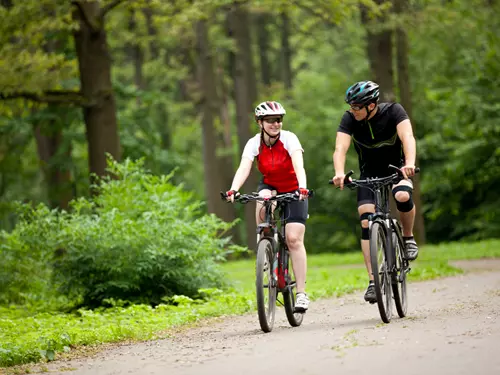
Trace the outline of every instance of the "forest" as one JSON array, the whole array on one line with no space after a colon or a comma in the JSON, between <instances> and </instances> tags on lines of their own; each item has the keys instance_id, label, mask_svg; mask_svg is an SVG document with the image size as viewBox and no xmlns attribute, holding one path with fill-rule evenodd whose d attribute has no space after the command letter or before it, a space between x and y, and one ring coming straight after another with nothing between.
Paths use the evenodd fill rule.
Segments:
<instances>
[{"instance_id":1,"label":"forest","mask_svg":"<svg viewBox=\"0 0 500 375\"><path fill-rule=\"evenodd\" d=\"M344 101L345 89L358 80L373 80L381 86L381 102L399 101L410 116L417 143L417 165L422 171L416 178L414 197L417 208L415 234L420 244L472 243L500 237L500 95L500 33L500 3L494 0L49 0L0 0L0 288L0 305L10 311L22 305L34 313L52 311L67 313L123 304L157 306L181 298L206 298L228 286L219 263L251 256L255 241L255 207L223 203L219 192L228 190L247 140L258 132L252 110L263 100L279 100L287 111L282 128L296 133L302 144L309 188L313 190L305 240L308 253L348 255L359 250L360 229L355 192L337 190L327 183L334 175L332 160L338 124L348 107ZM255 191L260 177L256 168L240 191L248 193ZM359 173L356 152L350 147L346 168ZM6 356L1 364L28 362L35 358Z\"/></svg>"}]
</instances>

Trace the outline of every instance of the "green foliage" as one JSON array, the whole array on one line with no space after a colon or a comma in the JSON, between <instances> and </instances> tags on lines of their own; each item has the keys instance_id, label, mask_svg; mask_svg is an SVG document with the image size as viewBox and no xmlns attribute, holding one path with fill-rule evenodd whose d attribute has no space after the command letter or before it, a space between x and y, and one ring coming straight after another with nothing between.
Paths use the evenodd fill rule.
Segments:
<instances>
[{"instance_id":1,"label":"green foliage","mask_svg":"<svg viewBox=\"0 0 500 375\"><path fill-rule=\"evenodd\" d=\"M64 49L59 48L68 42L67 37L75 29L76 25L71 19L70 2L61 0L29 0L21 2L13 1L13 6L9 8L0 5L0 93L7 94L20 91L38 93L48 89L54 89L61 88L63 82L75 76L77 65L75 60L65 53ZM59 46L58 50L54 49L55 44Z\"/></svg>"},{"instance_id":2,"label":"green foliage","mask_svg":"<svg viewBox=\"0 0 500 375\"><path fill-rule=\"evenodd\" d=\"M253 42L252 50L257 73L260 66L260 49L255 38L257 28L265 27L268 43L267 58L273 81L268 88L259 83L259 100L271 98L282 101L288 111L284 127L297 133L303 145L308 185L318 193L310 202L310 217L306 238L307 251L348 251L359 247L360 232L354 192L339 192L326 184L333 174L331 159L337 127L345 107L342 98L346 87L354 81L369 78L370 72L365 38L367 29L377 31L403 25L409 36L413 115L422 175L422 198L428 238L432 242L496 237L500 229L500 195L495 187L499 181L498 121L500 116L498 17L490 17L498 11L499 2L467 1L413 0L402 16L389 15L392 6L389 1L254 0L241 5L250 12ZM161 1L143 0L123 3L107 13L105 25L113 59L112 71L118 111L121 147L125 158L144 158L144 165L154 174L166 174L176 170L170 182L181 183L199 198L204 196L204 185L199 182L203 173L200 101L197 72L195 25L200 19L207 20L212 52L217 68L217 91L227 102L220 112L227 112L229 123L224 122L226 139L232 138L233 147L218 147L217 154L233 152L235 166L239 159L231 71L228 53L235 50L235 43L227 34L226 14L234 5L231 0ZM71 17L71 1L15 1L11 8L0 7L0 93L5 94L20 90L40 92L49 89L74 89L79 85L72 34L76 26ZM0 102L0 211L2 228L11 229L16 222L8 202L15 199L46 203L48 195L31 130L46 116L66 125L63 146L72 149L71 161L56 157L52 162L64 168L71 163L71 179L77 196L88 195L87 154L83 123L80 116L62 116L61 111L22 101ZM282 46L283 12L289 17L293 89L285 90L282 82L283 60ZM366 26L361 23L359 9L361 4L367 7L372 21ZM357 160L352 148L345 167L357 171ZM383 13L383 25L374 17ZM259 22L265 14L265 25Z\"/></svg>"},{"instance_id":3,"label":"green foliage","mask_svg":"<svg viewBox=\"0 0 500 375\"><path fill-rule=\"evenodd\" d=\"M0 368L20 364L55 360L58 353L70 352L72 348L83 346L92 346L104 343L128 340L147 340L168 337L168 330L175 327L192 323L204 318L229 314L241 314L254 309L254 302L245 295L222 291L218 289L201 289L201 299L193 299L183 296L172 296L174 304L161 304L155 307L147 305L136 305L125 307L114 301L110 301L115 306L105 309L87 310L82 308L73 314L43 313L32 316L24 316L14 309L0 309L1 318L0 323Z\"/></svg>"},{"instance_id":4,"label":"green foliage","mask_svg":"<svg viewBox=\"0 0 500 375\"><path fill-rule=\"evenodd\" d=\"M500 195L497 188L500 174L500 131L498 125L500 118L500 79L500 52L498 48L500 40L496 31L500 25L497 17L491 17L492 10L477 1L477 6L460 2L449 2L439 7L435 18L430 18L417 30L415 55L423 54L426 65L412 67L422 73L415 73L417 90L416 95L425 99L416 102L415 115L418 133L421 138L419 145L423 177L422 191L424 195L428 234L432 242L463 238L474 239L497 237L500 230ZM461 40L459 48L453 45L455 40ZM424 46L418 40L426 40ZM418 81L419 76L427 78Z\"/></svg>"},{"instance_id":5,"label":"green foliage","mask_svg":"<svg viewBox=\"0 0 500 375\"><path fill-rule=\"evenodd\" d=\"M43 286L51 274L53 286L74 301L81 300L86 307L100 305L110 298L155 304L160 303L163 297L180 294L192 297L197 296L199 288L218 287L223 285L223 280L216 262L224 260L227 239L219 236L219 232L228 230L232 224L223 222L214 216L201 214L202 203L193 199L191 194L169 183L170 176L155 176L144 171L141 163L128 160L122 164L110 161L109 170L116 177L103 180L96 188L98 195L91 199L80 198L72 203L72 212L50 211L44 204L32 209L29 205L21 206L22 211L19 223L11 233L2 232L2 257L6 262L8 272L0 274L2 301L20 303L30 299L26 292L44 297L44 288L51 289L51 285Z\"/></svg>"}]
</instances>

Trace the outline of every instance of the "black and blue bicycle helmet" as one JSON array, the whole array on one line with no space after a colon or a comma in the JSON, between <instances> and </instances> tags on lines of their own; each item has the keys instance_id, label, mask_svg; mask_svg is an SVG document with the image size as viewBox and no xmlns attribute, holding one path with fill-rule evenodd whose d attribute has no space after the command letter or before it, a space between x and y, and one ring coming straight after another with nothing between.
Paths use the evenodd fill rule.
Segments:
<instances>
[{"instance_id":1,"label":"black and blue bicycle helmet","mask_svg":"<svg viewBox=\"0 0 500 375\"><path fill-rule=\"evenodd\" d=\"M379 85L371 81L361 81L354 84L347 89L345 97L345 102L351 105L352 104L367 105L371 103L376 103L379 98Z\"/></svg>"}]
</instances>

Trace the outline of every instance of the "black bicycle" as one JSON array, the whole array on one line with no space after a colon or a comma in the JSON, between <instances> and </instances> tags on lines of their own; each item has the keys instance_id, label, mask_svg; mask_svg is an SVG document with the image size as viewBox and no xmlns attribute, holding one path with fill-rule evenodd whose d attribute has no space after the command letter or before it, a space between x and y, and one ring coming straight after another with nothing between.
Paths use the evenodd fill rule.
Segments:
<instances>
[{"instance_id":1,"label":"black bicycle","mask_svg":"<svg viewBox=\"0 0 500 375\"><path fill-rule=\"evenodd\" d=\"M256 286L257 307L260 326L264 332L271 332L274 326L276 303L283 305L290 325L296 327L302 324L304 312L295 311L295 301L296 283L290 263L289 251L287 246L285 232L286 223L285 210L286 204L299 199L299 195L295 193L289 193L281 194L267 198L260 197L257 193L252 194L242 194L235 197L235 201L244 204L253 201L262 201L265 214L264 221L257 228ZM278 300L278 291L283 295L283 301ZM221 192L222 199L226 200L226 194ZM309 191L309 197L313 195L312 191Z\"/></svg>"},{"instance_id":2,"label":"black bicycle","mask_svg":"<svg viewBox=\"0 0 500 375\"><path fill-rule=\"evenodd\" d=\"M345 177L343 185L353 190L362 187L370 189L375 194L375 213L369 216L369 232L370 258L377 299L377 303L382 322L389 323L392 317L392 299L394 299L398 315L402 318L406 316L408 304L407 287L407 274L411 269L405 255L405 245L403 239L401 223L391 215L389 202L392 185L399 183L404 177L400 169L390 164L388 168L395 171L392 175L380 178L368 178L363 180L349 179L355 173L351 170ZM415 168L415 173L419 173L419 168ZM333 184L332 179L329 184Z\"/></svg>"}]
</instances>

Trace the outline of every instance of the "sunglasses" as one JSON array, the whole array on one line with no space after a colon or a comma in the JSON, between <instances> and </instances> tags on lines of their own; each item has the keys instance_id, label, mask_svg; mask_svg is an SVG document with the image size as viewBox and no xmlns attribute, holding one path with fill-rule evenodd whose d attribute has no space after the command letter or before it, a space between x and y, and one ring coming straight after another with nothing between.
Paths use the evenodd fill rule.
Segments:
<instances>
[{"instance_id":1,"label":"sunglasses","mask_svg":"<svg viewBox=\"0 0 500 375\"><path fill-rule=\"evenodd\" d=\"M263 120L268 123L271 124L275 123L276 122L281 123L283 119L282 117L274 117L270 118L264 118Z\"/></svg>"},{"instance_id":2,"label":"sunglasses","mask_svg":"<svg viewBox=\"0 0 500 375\"><path fill-rule=\"evenodd\" d=\"M365 107L363 106L355 105L351 105L350 108L355 111L359 111L363 109Z\"/></svg>"}]
</instances>

